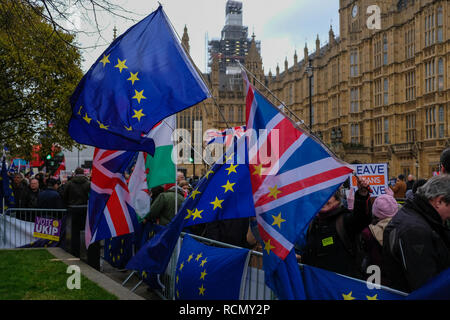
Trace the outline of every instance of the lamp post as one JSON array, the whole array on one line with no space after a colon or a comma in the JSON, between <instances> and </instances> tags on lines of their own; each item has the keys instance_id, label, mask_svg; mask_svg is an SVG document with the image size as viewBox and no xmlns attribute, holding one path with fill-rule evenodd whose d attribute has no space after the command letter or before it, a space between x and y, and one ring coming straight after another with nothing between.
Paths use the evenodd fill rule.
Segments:
<instances>
[{"instance_id":1,"label":"lamp post","mask_svg":"<svg viewBox=\"0 0 450 320\"><path fill-rule=\"evenodd\" d=\"M311 64L311 60L309 60L309 63L307 67L306 68L306 73L309 79L309 124L311 132L312 132L313 121L312 106L312 82L313 72L313 68Z\"/></svg>"}]
</instances>

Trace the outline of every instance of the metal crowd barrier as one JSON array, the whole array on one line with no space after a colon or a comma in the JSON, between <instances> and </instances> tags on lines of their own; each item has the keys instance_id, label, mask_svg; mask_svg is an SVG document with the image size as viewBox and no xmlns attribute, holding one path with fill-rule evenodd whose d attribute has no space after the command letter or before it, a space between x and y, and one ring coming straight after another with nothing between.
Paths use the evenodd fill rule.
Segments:
<instances>
[{"instance_id":1,"label":"metal crowd barrier","mask_svg":"<svg viewBox=\"0 0 450 320\"><path fill-rule=\"evenodd\" d=\"M65 209L48 209L26 208L10 208L2 214L0 214L0 248L14 248L23 246L32 243L40 238L33 237L35 217L37 217L61 220L66 214L67 210Z\"/></svg>"},{"instance_id":2,"label":"metal crowd barrier","mask_svg":"<svg viewBox=\"0 0 450 320\"><path fill-rule=\"evenodd\" d=\"M264 272L262 264L263 253L251 250L250 253L251 254L244 285L244 293L243 300L275 300L276 296L270 288L265 285L264 276ZM175 275L178 255L181 247L182 237L185 237L183 232L174 251L164 274L160 276L160 281L163 286L163 290L155 290L156 294L162 299L167 300L174 300L175 284ZM226 248L240 248L232 245L206 238L190 234L195 239L207 245L211 245Z\"/></svg>"}]
</instances>

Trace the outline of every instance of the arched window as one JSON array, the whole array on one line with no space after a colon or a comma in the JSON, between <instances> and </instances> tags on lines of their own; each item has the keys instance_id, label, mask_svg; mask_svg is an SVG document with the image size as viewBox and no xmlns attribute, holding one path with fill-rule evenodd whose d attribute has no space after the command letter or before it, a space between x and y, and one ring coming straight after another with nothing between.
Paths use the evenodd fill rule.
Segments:
<instances>
[{"instance_id":1,"label":"arched window","mask_svg":"<svg viewBox=\"0 0 450 320\"><path fill-rule=\"evenodd\" d=\"M438 61L438 90L440 91L444 89L444 63L443 58L440 58Z\"/></svg>"},{"instance_id":2,"label":"arched window","mask_svg":"<svg viewBox=\"0 0 450 320\"><path fill-rule=\"evenodd\" d=\"M437 10L437 42L442 42L443 40L443 11L442 7L439 7Z\"/></svg>"}]
</instances>

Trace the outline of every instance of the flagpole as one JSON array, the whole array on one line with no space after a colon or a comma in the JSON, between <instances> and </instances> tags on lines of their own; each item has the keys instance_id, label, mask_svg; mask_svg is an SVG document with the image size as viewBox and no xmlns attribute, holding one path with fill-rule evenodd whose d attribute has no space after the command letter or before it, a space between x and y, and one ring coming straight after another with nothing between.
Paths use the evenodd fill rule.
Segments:
<instances>
[{"instance_id":1,"label":"flagpole","mask_svg":"<svg viewBox=\"0 0 450 320\"><path fill-rule=\"evenodd\" d=\"M339 159L339 158L331 148L329 148L323 140L312 132L311 127L305 124L304 120L300 119L290 108L286 106L284 102L279 99L274 93L261 82L259 81L255 75L246 68L237 60L235 60L244 71L248 74L249 74L261 85L279 102L289 111L289 113L293 115L299 122L296 122L291 119L286 113L281 110L278 111L283 114L291 120L295 126L300 127L299 124L300 122L309 132L310 136L314 139L319 143L328 151L335 157Z\"/></svg>"},{"instance_id":2,"label":"flagpole","mask_svg":"<svg viewBox=\"0 0 450 320\"><path fill-rule=\"evenodd\" d=\"M246 71L246 73L250 74L253 78L269 92L271 96L273 96L282 106L288 110L291 115L292 115L307 128L310 133L312 133L311 127L305 124L304 120L300 118L282 101L266 86L251 72L240 63L239 60L234 60L239 63L240 67Z\"/></svg>"}]
</instances>

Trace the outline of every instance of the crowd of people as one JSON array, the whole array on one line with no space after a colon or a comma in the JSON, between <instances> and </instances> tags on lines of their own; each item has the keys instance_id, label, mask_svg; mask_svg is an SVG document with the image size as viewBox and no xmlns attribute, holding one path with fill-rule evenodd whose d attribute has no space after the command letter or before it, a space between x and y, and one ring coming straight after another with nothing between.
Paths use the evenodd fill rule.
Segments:
<instances>
[{"instance_id":1,"label":"crowd of people","mask_svg":"<svg viewBox=\"0 0 450 320\"><path fill-rule=\"evenodd\" d=\"M381 284L405 292L413 292L439 273L450 267L450 147L441 153L440 174L429 179L415 179L412 175L408 175L406 183L404 175L399 175L396 184L387 190L386 194L374 198L370 196L371 189L368 181L357 177L358 185L356 192L346 193L341 187L322 208L310 224L307 230L305 242L295 246L298 262L332 271L355 278L366 279L368 266L378 266L381 271ZM26 180L21 173L14 176L13 190L16 200L16 206L22 208L60 208L87 203L90 184L82 169L78 168L67 183L61 183L40 173ZM207 238L250 249L262 251L262 242L254 217L218 221L190 227L187 231ZM150 211L144 219L144 223L150 222L164 225L168 225L195 186L195 181L188 182L182 172L177 172L176 183L152 188L150 193L151 201Z\"/></svg>"},{"instance_id":2,"label":"crowd of people","mask_svg":"<svg viewBox=\"0 0 450 320\"><path fill-rule=\"evenodd\" d=\"M371 189L368 181L358 177L358 188L354 194L347 192L341 187L327 202L309 225L306 236L306 242L295 246L298 262L318 267L352 277L365 280L370 276L367 272L369 266L378 266L381 273L381 284L405 292L411 292L422 286L433 277L450 267L450 147L442 152L441 159L440 174L429 179L416 179L411 174L406 178L400 174L395 184L387 189L386 193L375 198L370 196ZM262 240L259 234L255 218L244 218L212 222L192 227L186 231L211 239L242 247L262 251ZM175 196L179 208L193 187L185 180L183 173L178 172L176 185L171 185L152 190L152 205L147 219L160 224L168 224L175 215Z\"/></svg>"},{"instance_id":3,"label":"crowd of people","mask_svg":"<svg viewBox=\"0 0 450 320\"><path fill-rule=\"evenodd\" d=\"M77 168L72 176L65 180L58 179L42 172L37 173L33 175L29 174L25 175L19 172L13 174L11 187L12 187L14 198L14 203L13 207L18 208L60 209L66 208L72 205L87 205L90 188L90 180L85 176L83 168Z\"/></svg>"}]
</instances>

